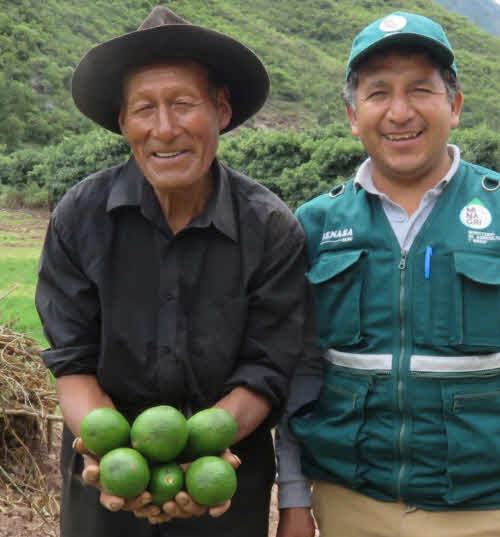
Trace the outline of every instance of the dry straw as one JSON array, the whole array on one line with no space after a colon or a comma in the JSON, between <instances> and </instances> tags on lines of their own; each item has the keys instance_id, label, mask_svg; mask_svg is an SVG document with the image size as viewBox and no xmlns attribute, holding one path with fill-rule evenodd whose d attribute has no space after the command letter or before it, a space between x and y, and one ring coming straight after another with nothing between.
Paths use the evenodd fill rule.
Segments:
<instances>
[{"instance_id":1,"label":"dry straw","mask_svg":"<svg viewBox=\"0 0 500 537\"><path fill-rule=\"evenodd\" d=\"M0 491L0 511L24 503L40 515L44 523L53 520L57 514L58 506L53 489L48 482L44 465L49 459L48 455L51 449L54 424L61 421L61 416L56 414L57 402L54 388L39 354L39 349L35 340L18 333L7 327L0 325Z\"/></svg>"}]
</instances>

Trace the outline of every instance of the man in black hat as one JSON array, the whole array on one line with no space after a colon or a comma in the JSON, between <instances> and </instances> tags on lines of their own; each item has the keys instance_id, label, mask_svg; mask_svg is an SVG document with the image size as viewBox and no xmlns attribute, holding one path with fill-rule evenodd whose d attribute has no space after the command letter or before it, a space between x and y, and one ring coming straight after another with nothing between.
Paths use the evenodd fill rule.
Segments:
<instances>
[{"instance_id":1,"label":"man in black hat","mask_svg":"<svg viewBox=\"0 0 500 537\"><path fill-rule=\"evenodd\" d=\"M192 537L201 535L267 537L270 490L276 473L271 431L283 408L288 382L302 347L304 273L303 234L297 221L283 203L268 190L219 162L215 157L219 134L229 131L250 117L263 105L269 91L269 80L263 64L249 49L228 36L186 22L164 7L154 9L140 29L92 48L77 67L73 80L73 97L80 111L108 130L123 133L134 154L128 163L91 175L68 192L53 212L41 258L36 302L50 346L43 358L57 380L57 390L65 420L61 462L63 478L61 537L161 536ZM131 420L143 409L160 404L174 405L187 414L215 405L229 410L239 425L235 444L224 455L238 470L238 489L232 501L209 510L194 503L185 491L161 508L151 505L149 492L129 501L98 491L99 462L87 453L79 436L80 420L95 407L116 407Z\"/></svg>"}]
</instances>

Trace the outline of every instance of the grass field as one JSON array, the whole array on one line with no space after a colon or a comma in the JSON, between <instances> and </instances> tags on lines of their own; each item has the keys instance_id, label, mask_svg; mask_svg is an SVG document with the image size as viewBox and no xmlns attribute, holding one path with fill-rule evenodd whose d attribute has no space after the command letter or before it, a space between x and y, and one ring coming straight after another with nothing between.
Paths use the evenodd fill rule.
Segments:
<instances>
[{"instance_id":1,"label":"grass field","mask_svg":"<svg viewBox=\"0 0 500 537\"><path fill-rule=\"evenodd\" d=\"M48 213L34 213L18 210L0 209L0 323L10 325L17 331L36 339L43 346L47 346L34 304L34 295L37 273L37 267L48 218Z\"/></svg>"}]
</instances>

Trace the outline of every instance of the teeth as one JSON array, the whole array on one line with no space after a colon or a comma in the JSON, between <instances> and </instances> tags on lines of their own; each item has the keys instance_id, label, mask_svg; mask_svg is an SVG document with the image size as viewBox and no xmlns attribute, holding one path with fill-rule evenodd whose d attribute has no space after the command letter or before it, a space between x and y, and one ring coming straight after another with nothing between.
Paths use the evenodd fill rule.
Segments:
<instances>
[{"instance_id":1,"label":"teeth","mask_svg":"<svg viewBox=\"0 0 500 537\"><path fill-rule=\"evenodd\" d=\"M182 151L176 151L178 152L161 153L157 152L153 154L158 157L165 158L176 156L182 153L180 152Z\"/></svg>"},{"instance_id":2,"label":"teeth","mask_svg":"<svg viewBox=\"0 0 500 537\"><path fill-rule=\"evenodd\" d=\"M394 140L394 141L414 138L419 134L417 133L406 133L404 134L388 134L384 136L390 140Z\"/></svg>"}]
</instances>

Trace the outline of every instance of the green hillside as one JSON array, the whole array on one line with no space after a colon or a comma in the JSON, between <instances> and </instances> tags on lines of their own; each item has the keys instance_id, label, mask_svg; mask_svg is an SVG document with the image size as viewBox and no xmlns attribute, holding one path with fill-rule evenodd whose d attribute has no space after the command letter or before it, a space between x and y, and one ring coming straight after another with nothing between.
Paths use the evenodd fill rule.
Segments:
<instances>
[{"instance_id":1,"label":"green hillside","mask_svg":"<svg viewBox=\"0 0 500 537\"><path fill-rule=\"evenodd\" d=\"M268 66L272 81L272 96L263 111L251 121L250 126L266 126L281 129L291 126L302 128L328 124L335 120L344 121L344 113L339 94L343 81L344 66L353 36L371 20L397 9L410 10L431 16L443 24L456 50L466 98L462 122L463 127L473 127L483 122L497 131L500 125L500 103L497 96L500 85L500 39L486 33L464 19L446 11L431 0L252 0L178 0L164 3L192 22L206 25L237 37L254 49ZM72 103L70 92L71 74L80 57L94 44L136 28L157 2L149 0L38 0L35 9L33 0L0 0L0 155L25 147L38 147L56 143L69 134L86 132L93 126L77 112Z\"/></svg>"}]
</instances>

